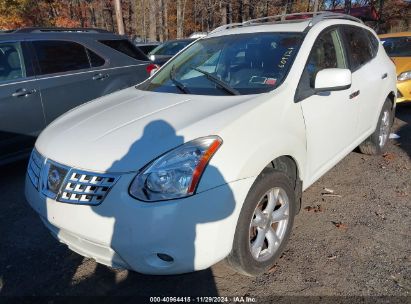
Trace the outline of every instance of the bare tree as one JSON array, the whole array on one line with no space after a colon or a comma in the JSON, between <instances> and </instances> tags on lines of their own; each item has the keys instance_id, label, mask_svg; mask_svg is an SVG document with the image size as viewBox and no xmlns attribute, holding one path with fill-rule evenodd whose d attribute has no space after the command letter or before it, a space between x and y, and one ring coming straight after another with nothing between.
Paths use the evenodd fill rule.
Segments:
<instances>
[{"instance_id":1,"label":"bare tree","mask_svg":"<svg viewBox=\"0 0 411 304\"><path fill-rule=\"evenodd\" d=\"M163 4L163 0L155 0L157 1L156 14L157 15L156 18L158 22L157 23L157 32L159 40L159 41L163 41L164 39L164 26L163 21L164 23L163 16L163 10L164 6Z\"/></svg>"},{"instance_id":2,"label":"bare tree","mask_svg":"<svg viewBox=\"0 0 411 304\"><path fill-rule=\"evenodd\" d=\"M156 11L157 1L151 0L149 2L149 17L150 15L149 24L149 39L153 41L157 40L157 24Z\"/></svg>"},{"instance_id":3,"label":"bare tree","mask_svg":"<svg viewBox=\"0 0 411 304\"><path fill-rule=\"evenodd\" d=\"M314 3L314 10L313 8L314 13L317 13L318 12L319 4L319 0L315 0Z\"/></svg>"},{"instance_id":4,"label":"bare tree","mask_svg":"<svg viewBox=\"0 0 411 304\"><path fill-rule=\"evenodd\" d=\"M88 3L88 7L90 15L90 22L91 26L96 27L97 27L97 21L94 7L92 2L94 2L89 0L86 2Z\"/></svg>"},{"instance_id":5,"label":"bare tree","mask_svg":"<svg viewBox=\"0 0 411 304\"><path fill-rule=\"evenodd\" d=\"M233 23L233 8L232 1L229 1L227 8L228 12L228 23Z\"/></svg>"},{"instance_id":6,"label":"bare tree","mask_svg":"<svg viewBox=\"0 0 411 304\"><path fill-rule=\"evenodd\" d=\"M220 7L221 22L222 26L223 24L227 24L227 3L224 2L226 1L220 1L219 5Z\"/></svg>"},{"instance_id":7,"label":"bare tree","mask_svg":"<svg viewBox=\"0 0 411 304\"><path fill-rule=\"evenodd\" d=\"M114 0L116 16L118 31L118 32L120 35L124 35L125 34L123 18L122 11L121 1L119 0Z\"/></svg>"},{"instance_id":8,"label":"bare tree","mask_svg":"<svg viewBox=\"0 0 411 304\"><path fill-rule=\"evenodd\" d=\"M351 0L345 0L345 2L344 9L346 14L350 14L351 8Z\"/></svg>"},{"instance_id":9,"label":"bare tree","mask_svg":"<svg viewBox=\"0 0 411 304\"><path fill-rule=\"evenodd\" d=\"M177 38L183 38L184 36L184 24L185 12L186 0L177 0Z\"/></svg>"},{"instance_id":10,"label":"bare tree","mask_svg":"<svg viewBox=\"0 0 411 304\"><path fill-rule=\"evenodd\" d=\"M168 19L168 0L162 0L163 2L163 15L164 33L164 39L167 40L169 39Z\"/></svg>"}]
</instances>

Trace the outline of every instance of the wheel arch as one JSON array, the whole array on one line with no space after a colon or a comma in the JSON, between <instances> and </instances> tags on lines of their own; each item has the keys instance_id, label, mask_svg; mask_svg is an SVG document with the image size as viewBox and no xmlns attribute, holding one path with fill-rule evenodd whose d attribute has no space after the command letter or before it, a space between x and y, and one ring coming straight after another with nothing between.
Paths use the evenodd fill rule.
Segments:
<instances>
[{"instance_id":1,"label":"wheel arch","mask_svg":"<svg viewBox=\"0 0 411 304\"><path fill-rule=\"evenodd\" d=\"M293 156L289 155L283 155L277 157L271 161L267 164L266 168L272 168L272 169L283 173L288 176L293 186L296 195L297 207L296 209L297 213L300 211L302 202L302 180L300 175L300 171L299 164Z\"/></svg>"},{"instance_id":2,"label":"wheel arch","mask_svg":"<svg viewBox=\"0 0 411 304\"><path fill-rule=\"evenodd\" d=\"M393 106L394 106L396 98L396 96L394 92L392 91L388 94L387 98L391 101L392 105Z\"/></svg>"},{"instance_id":3,"label":"wheel arch","mask_svg":"<svg viewBox=\"0 0 411 304\"><path fill-rule=\"evenodd\" d=\"M380 113L383 107L386 100L388 99L391 103L391 110L393 114L391 120L391 126L394 122L395 117L396 101L396 95L394 91L390 91L383 103L380 107L378 114ZM377 118L377 124L378 122L378 117Z\"/></svg>"},{"instance_id":4,"label":"wheel arch","mask_svg":"<svg viewBox=\"0 0 411 304\"><path fill-rule=\"evenodd\" d=\"M388 98L391 102L392 103L391 107L392 115L393 113L391 120L391 127L394 123L395 118L396 104L396 93L392 91L391 91L388 96Z\"/></svg>"}]
</instances>

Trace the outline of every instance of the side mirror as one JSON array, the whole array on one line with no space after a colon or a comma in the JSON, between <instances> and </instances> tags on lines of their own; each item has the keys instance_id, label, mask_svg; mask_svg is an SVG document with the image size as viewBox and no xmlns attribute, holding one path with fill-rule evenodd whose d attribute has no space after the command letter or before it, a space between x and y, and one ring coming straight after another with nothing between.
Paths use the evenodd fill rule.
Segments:
<instances>
[{"instance_id":1,"label":"side mirror","mask_svg":"<svg viewBox=\"0 0 411 304\"><path fill-rule=\"evenodd\" d=\"M315 89L316 93L322 92L331 91L345 90L351 87L352 79L352 75L350 69L330 68L328 69L324 69L319 71L316 76L315 81Z\"/></svg>"}]
</instances>

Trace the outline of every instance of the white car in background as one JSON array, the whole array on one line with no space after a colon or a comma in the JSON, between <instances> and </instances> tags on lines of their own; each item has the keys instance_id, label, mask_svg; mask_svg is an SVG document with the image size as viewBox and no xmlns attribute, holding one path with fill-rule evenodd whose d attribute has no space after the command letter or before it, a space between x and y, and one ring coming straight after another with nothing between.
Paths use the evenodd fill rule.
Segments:
<instances>
[{"instance_id":1,"label":"white car in background","mask_svg":"<svg viewBox=\"0 0 411 304\"><path fill-rule=\"evenodd\" d=\"M289 15L281 22L277 16L224 26L195 42L165 65L153 76L136 87L131 87L88 103L62 116L45 129L37 141L29 164L25 190L27 199L53 234L73 250L106 265L131 269L145 274L172 274L189 272L206 268L224 259L236 270L247 275L258 275L272 267L283 250L290 235L294 218L300 209L302 192L329 170L357 146L366 154L380 154L386 145L395 110L396 75L395 68L372 30L353 17L330 13L319 13L310 19L295 20L295 15Z\"/></svg>"}]
</instances>

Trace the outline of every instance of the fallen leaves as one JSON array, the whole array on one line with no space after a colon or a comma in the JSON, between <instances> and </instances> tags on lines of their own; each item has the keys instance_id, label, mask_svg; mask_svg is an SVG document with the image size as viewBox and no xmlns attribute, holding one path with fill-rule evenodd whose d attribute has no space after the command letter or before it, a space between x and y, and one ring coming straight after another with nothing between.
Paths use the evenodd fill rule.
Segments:
<instances>
[{"instance_id":1,"label":"fallen leaves","mask_svg":"<svg viewBox=\"0 0 411 304\"><path fill-rule=\"evenodd\" d=\"M408 192L403 190L397 190L396 192L398 197L406 197L408 196Z\"/></svg>"},{"instance_id":2,"label":"fallen leaves","mask_svg":"<svg viewBox=\"0 0 411 304\"><path fill-rule=\"evenodd\" d=\"M276 265L272 266L267 272L268 273L274 273L278 268L278 266Z\"/></svg>"},{"instance_id":3,"label":"fallen leaves","mask_svg":"<svg viewBox=\"0 0 411 304\"><path fill-rule=\"evenodd\" d=\"M321 205L318 205L314 206L308 206L303 209L307 211L309 212L313 212L315 213L319 212L323 212L324 210Z\"/></svg>"},{"instance_id":4,"label":"fallen leaves","mask_svg":"<svg viewBox=\"0 0 411 304\"><path fill-rule=\"evenodd\" d=\"M339 221L340 222L336 222L332 221L332 222L336 228L344 230L349 228L348 227L346 224L345 224Z\"/></svg>"},{"instance_id":5,"label":"fallen leaves","mask_svg":"<svg viewBox=\"0 0 411 304\"><path fill-rule=\"evenodd\" d=\"M394 153L385 152L382 156L384 159L390 161L390 160L394 160L396 157Z\"/></svg>"}]
</instances>

